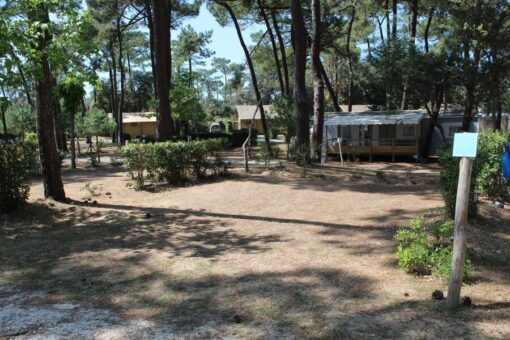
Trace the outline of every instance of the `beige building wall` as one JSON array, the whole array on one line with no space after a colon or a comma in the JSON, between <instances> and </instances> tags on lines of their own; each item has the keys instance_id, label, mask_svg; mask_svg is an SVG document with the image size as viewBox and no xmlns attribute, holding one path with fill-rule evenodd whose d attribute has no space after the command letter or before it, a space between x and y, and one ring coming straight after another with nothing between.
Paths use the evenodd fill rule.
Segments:
<instances>
[{"instance_id":1,"label":"beige building wall","mask_svg":"<svg viewBox=\"0 0 510 340\"><path fill-rule=\"evenodd\" d=\"M144 136L156 136L156 122L137 122L133 123L123 123L123 132L130 135L135 137Z\"/></svg>"}]
</instances>

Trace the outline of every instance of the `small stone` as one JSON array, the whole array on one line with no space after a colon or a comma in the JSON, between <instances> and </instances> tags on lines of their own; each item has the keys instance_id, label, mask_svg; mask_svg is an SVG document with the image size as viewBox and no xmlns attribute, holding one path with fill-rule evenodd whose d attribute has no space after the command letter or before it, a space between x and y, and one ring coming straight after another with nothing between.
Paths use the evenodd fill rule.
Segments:
<instances>
[{"instance_id":1,"label":"small stone","mask_svg":"<svg viewBox=\"0 0 510 340\"><path fill-rule=\"evenodd\" d=\"M106 192L105 195L107 196L111 196L112 195L111 192Z\"/></svg>"},{"instance_id":2,"label":"small stone","mask_svg":"<svg viewBox=\"0 0 510 340\"><path fill-rule=\"evenodd\" d=\"M435 290L432 294L432 298L435 300L442 300L444 297L444 295L442 291L440 290Z\"/></svg>"},{"instance_id":3,"label":"small stone","mask_svg":"<svg viewBox=\"0 0 510 340\"><path fill-rule=\"evenodd\" d=\"M468 296L466 296L462 298L462 304L465 306L470 306L472 305L472 301L470 297Z\"/></svg>"},{"instance_id":4,"label":"small stone","mask_svg":"<svg viewBox=\"0 0 510 340\"><path fill-rule=\"evenodd\" d=\"M409 293L405 292L404 295L405 297L409 297Z\"/></svg>"},{"instance_id":5,"label":"small stone","mask_svg":"<svg viewBox=\"0 0 510 340\"><path fill-rule=\"evenodd\" d=\"M242 319L240 315L239 314L235 314L233 317L234 322L237 323L241 323L242 321Z\"/></svg>"},{"instance_id":6,"label":"small stone","mask_svg":"<svg viewBox=\"0 0 510 340\"><path fill-rule=\"evenodd\" d=\"M92 202L93 205L97 205L98 202L95 200L93 201Z\"/></svg>"},{"instance_id":7,"label":"small stone","mask_svg":"<svg viewBox=\"0 0 510 340\"><path fill-rule=\"evenodd\" d=\"M152 214L148 213L146 213L145 218L148 218L146 219L151 218L152 218Z\"/></svg>"}]
</instances>

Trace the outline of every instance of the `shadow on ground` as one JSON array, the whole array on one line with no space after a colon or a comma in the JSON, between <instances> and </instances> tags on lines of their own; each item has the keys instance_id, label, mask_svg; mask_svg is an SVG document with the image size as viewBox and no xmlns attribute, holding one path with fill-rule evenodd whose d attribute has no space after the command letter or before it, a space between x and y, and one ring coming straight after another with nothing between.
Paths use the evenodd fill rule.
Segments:
<instances>
[{"instance_id":1,"label":"shadow on ground","mask_svg":"<svg viewBox=\"0 0 510 340\"><path fill-rule=\"evenodd\" d=\"M240 327L249 328L249 334L264 337L290 336L311 338L426 337L485 337L484 333L474 325L478 321L506 322L510 307L507 303L482 305L453 314L444 311L442 303L429 301L391 300L381 298L374 278L337 269L309 267L286 270L258 271L255 267L248 272L225 268L215 272L210 268L226 255L253 255L267 253L286 240L276 232L270 234L242 232L232 224L253 221L317 226L320 235L329 236L363 233L389 242L392 232L383 227L360 226L246 215L215 213L205 211L152 208L116 205L96 205L97 209L84 208L74 202L60 210L36 203L7 222L6 217L0 231L0 281L27 288L48 290L52 295L115 309L127 317L143 317L174 325L182 332L190 332L199 327L210 327L227 333ZM365 254L377 254L375 249L364 249ZM241 324L234 323L234 314L240 316ZM348 243L337 243L342 247L348 247ZM401 214L397 209L389 214ZM383 252L391 252L390 248L383 248ZM353 253L360 251L352 247Z\"/></svg>"}]
</instances>

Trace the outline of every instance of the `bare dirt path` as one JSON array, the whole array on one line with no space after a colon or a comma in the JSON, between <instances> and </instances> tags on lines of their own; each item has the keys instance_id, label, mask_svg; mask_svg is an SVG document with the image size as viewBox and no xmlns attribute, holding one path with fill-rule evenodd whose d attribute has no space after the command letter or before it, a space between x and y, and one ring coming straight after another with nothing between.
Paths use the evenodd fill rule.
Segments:
<instances>
[{"instance_id":1,"label":"bare dirt path","mask_svg":"<svg viewBox=\"0 0 510 340\"><path fill-rule=\"evenodd\" d=\"M73 204L42 203L42 185L35 183L32 188L31 205L14 216L3 218L0 254L0 283L4 285L0 295L0 335L17 334L22 338L72 337L99 338L372 338L400 338L505 337L510 335L510 277L496 268L483 269L491 278L464 288L463 292L471 296L476 305L453 314L445 310L442 302L433 302L429 296L434 289L445 289L445 283L436 278L418 278L406 274L396 266L393 232L417 215L427 213L442 204L434 184L402 181L400 185L342 178L290 178L259 175L241 176L194 186L151 192L131 190L125 175L117 169L81 169L65 172L66 192ZM93 203L83 204L85 181L100 186ZM41 313L50 319L38 318Z\"/></svg>"}]
</instances>

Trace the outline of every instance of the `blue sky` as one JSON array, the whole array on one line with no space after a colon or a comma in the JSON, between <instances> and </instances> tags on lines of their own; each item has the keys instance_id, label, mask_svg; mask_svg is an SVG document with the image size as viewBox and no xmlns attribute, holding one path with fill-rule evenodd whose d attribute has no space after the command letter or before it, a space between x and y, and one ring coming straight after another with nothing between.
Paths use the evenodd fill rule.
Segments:
<instances>
[{"instance_id":1,"label":"blue sky","mask_svg":"<svg viewBox=\"0 0 510 340\"><path fill-rule=\"evenodd\" d=\"M213 30L212 40L210 45L208 47L215 52L214 57L220 57L229 59L233 62L240 63L245 63L245 58L244 53L238 39L234 25L229 25L225 27L221 27L216 21L214 17L208 10L205 4L201 7L199 16L185 20L182 26L191 25L197 32L201 32L209 30ZM248 46L253 45L251 38L251 34L264 30L265 26L257 24L244 25L240 23L244 39ZM178 36L178 32L172 32L172 39L176 39Z\"/></svg>"}]
</instances>

